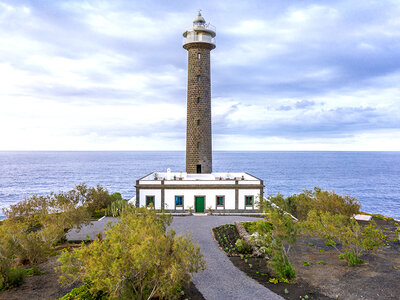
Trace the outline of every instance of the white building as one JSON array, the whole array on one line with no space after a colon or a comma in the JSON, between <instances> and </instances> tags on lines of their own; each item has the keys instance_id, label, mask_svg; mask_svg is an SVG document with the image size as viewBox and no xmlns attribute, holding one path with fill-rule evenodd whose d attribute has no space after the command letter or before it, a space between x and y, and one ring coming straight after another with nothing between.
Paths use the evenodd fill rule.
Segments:
<instances>
[{"instance_id":1,"label":"white building","mask_svg":"<svg viewBox=\"0 0 400 300\"><path fill-rule=\"evenodd\" d=\"M206 212L211 208L214 214L217 213L225 214L230 213L248 213L258 211L257 203L263 195L263 181L247 173L222 173L200 174L174 173L169 171L162 173L152 173L136 181L136 206L147 206L151 204L157 209L164 210L176 213L183 212L188 212L190 208L194 212L201 213Z\"/></svg>"}]
</instances>

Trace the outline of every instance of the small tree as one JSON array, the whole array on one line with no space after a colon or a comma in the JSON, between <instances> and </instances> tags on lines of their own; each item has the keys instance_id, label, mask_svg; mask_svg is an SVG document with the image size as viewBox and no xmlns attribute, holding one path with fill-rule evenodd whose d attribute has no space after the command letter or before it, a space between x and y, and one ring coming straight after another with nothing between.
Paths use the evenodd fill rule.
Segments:
<instances>
[{"instance_id":1,"label":"small tree","mask_svg":"<svg viewBox=\"0 0 400 300\"><path fill-rule=\"evenodd\" d=\"M116 217L120 216L120 215L124 209L130 207L130 205L127 200L121 199L117 200L116 200L110 204L107 208L106 213L107 216L111 216Z\"/></svg>"},{"instance_id":2,"label":"small tree","mask_svg":"<svg viewBox=\"0 0 400 300\"><path fill-rule=\"evenodd\" d=\"M0 225L0 290L8 287L9 279L9 271L11 266L14 261L15 257L14 251L15 245L14 239L6 226L4 225L6 221L2 221L4 222Z\"/></svg>"},{"instance_id":3,"label":"small tree","mask_svg":"<svg viewBox=\"0 0 400 300\"><path fill-rule=\"evenodd\" d=\"M309 229L309 231L318 235L326 240L328 244L332 246L340 253L339 257L345 259L349 266L355 266L363 263L361 256L367 252L372 252L383 245L384 236L380 230L376 226L375 222L371 221L369 225L364 227L360 226L354 218L348 218L348 216L331 214L330 212L320 213L314 210L309 213L308 218L304 225ZM338 247L336 241L341 242L342 248Z\"/></svg>"},{"instance_id":4,"label":"small tree","mask_svg":"<svg viewBox=\"0 0 400 300\"><path fill-rule=\"evenodd\" d=\"M266 214L266 219L272 224L271 241L268 245L263 246L267 248L267 252L272 254L270 262L271 266L279 277L289 279L296 277L296 272L289 260L288 256L291 246L296 242L299 232L300 227L292 216L276 206L272 205L271 201L261 200L260 205L264 210Z\"/></svg>"},{"instance_id":5,"label":"small tree","mask_svg":"<svg viewBox=\"0 0 400 300\"><path fill-rule=\"evenodd\" d=\"M205 264L198 245L194 245L190 237L175 236L175 232L171 229L166 233L166 229L172 218L165 215L157 215L155 211L144 208L129 208L122 211L120 222L108 228L105 232L105 239L95 241L71 252L65 251L58 260L63 264L58 268L61 272L60 281L64 284L79 280L89 282L92 293L104 292L110 298L137 299L149 299L153 297L173 297L177 295L178 288L189 281L192 273L205 268Z\"/></svg>"},{"instance_id":6,"label":"small tree","mask_svg":"<svg viewBox=\"0 0 400 300\"><path fill-rule=\"evenodd\" d=\"M344 215L349 218L358 213L360 209L360 203L358 199L347 195L339 195L334 192L323 191L319 188L315 186L314 190L305 190L299 194L295 194L285 198L280 194L268 197L270 201L278 206L283 210L295 216L298 220L303 221L307 219L308 214L311 210L315 210L319 212L329 212L336 215Z\"/></svg>"}]
</instances>

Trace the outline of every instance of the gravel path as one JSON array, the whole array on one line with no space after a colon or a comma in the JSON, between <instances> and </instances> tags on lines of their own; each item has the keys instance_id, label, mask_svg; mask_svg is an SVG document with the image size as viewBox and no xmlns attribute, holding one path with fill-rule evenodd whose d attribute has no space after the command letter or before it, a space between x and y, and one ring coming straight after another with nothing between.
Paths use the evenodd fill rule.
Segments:
<instances>
[{"instance_id":1,"label":"gravel path","mask_svg":"<svg viewBox=\"0 0 400 300\"><path fill-rule=\"evenodd\" d=\"M211 300L215 299L219 300L230 299L252 300L269 299L283 299L251 278L234 266L224 252L218 248L217 244L212 235L211 230L214 227L225 224L234 224L235 221L254 221L256 218L235 216L192 216L188 217L174 217L171 227L179 234L191 233L194 241L198 241L201 246L201 251L207 262L207 266L206 270L195 274L192 281L207 300Z\"/></svg>"},{"instance_id":2,"label":"gravel path","mask_svg":"<svg viewBox=\"0 0 400 300\"><path fill-rule=\"evenodd\" d=\"M101 220L91 222L89 225L84 225L80 230L76 229L73 229L68 232L66 236L67 240L72 241L79 241L86 240L88 235L91 240L93 240L97 239L96 234L100 232L103 232L108 222L114 223L117 219L112 217L104 217L100 219Z\"/></svg>"}]
</instances>

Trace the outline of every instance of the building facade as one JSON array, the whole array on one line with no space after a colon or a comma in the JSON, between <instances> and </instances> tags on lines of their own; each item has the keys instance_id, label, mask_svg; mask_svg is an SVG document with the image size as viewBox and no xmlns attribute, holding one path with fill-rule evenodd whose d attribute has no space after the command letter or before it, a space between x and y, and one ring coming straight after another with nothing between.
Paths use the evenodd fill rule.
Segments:
<instances>
[{"instance_id":1,"label":"building facade","mask_svg":"<svg viewBox=\"0 0 400 300\"><path fill-rule=\"evenodd\" d=\"M230 213L246 213L258 211L258 204L260 197L263 197L263 181L247 173L223 173L201 174L175 173L169 171L162 173L152 173L136 181L136 202L137 206L147 206L151 205L158 209L178 213L191 211L199 213L203 213L211 210L215 213L225 214Z\"/></svg>"}]
</instances>

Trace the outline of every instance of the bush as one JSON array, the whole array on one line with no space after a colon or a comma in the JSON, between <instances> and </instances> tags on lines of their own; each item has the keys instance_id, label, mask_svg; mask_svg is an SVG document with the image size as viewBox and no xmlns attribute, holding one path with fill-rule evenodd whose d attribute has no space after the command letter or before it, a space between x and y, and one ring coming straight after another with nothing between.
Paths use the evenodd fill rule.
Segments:
<instances>
[{"instance_id":1,"label":"bush","mask_svg":"<svg viewBox=\"0 0 400 300\"><path fill-rule=\"evenodd\" d=\"M241 239L238 239L235 244L236 247L239 253L250 253L252 252L252 248L250 244L245 241Z\"/></svg>"},{"instance_id":2,"label":"bush","mask_svg":"<svg viewBox=\"0 0 400 300\"><path fill-rule=\"evenodd\" d=\"M283 210L291 214L301 221L306 220L308 214L312 209L323 213L328 212L337 215L344 215L350 218L355 214L359 213L361 205L358 199L347 195L339 195L334 192L323 191L316 186L313 191L309 190L305 190L301 193L297 195L295 194L286 198L279 194L275 196L269 196L268 200L276 205Z\"/></svg>"},{"instance_id":3,"label":"bush","mask_svg":"<svg viewBox=\"0 0 400 300\"><path fill-rule=\"evenodd\" d=\"M280 208L267 201L261 201L260 205L264 210L267 216L267 219L271 225L268 225L270 232L270 237L269 242L264 245L268 250L267 252L272 256L269 262L276 274L289 280L295 278L296 274L295 270L289 261L288 256L291 246L296 242L300 229L300 225L294 220L292 216ZM264 229L266 229L265 225Z\"/></svg>"},{"instance_id":4,"label":"bush","mask_svg":"<svg viewBox=\"0 0 400 300\"><path fill-rule=\"evenodd\" d=\"M330 213L319 213L315 211L311 211L304 226L309 229L309 231L314 233L325 239L327 244L335 248L338 252L344 254L339 257L346 260L349 266L355 266L361 264L362 260L359 258L365 253L374 251L383 245L384 239L384 235L376 226L375 222L371 221L369 225L364 227L360 226L354 218L349 219L346 215L334 215ZM341 249L338 248L335 241L339 241L342 245Z\"/></svg>"},{"instance_id":5,"label":"bush","mask_svg":"<svg viewBox=\"0 0 400 300\"><path fill-rule=\"evenodd\" d=\"M119 217L122 212L125 209L129 207L130 207L130 205L127 200L121 199L120 199L113 202L107 207L106 214L108 216Z\"/></svg>"},{"instance_id":6,"label":"bush","mask_svg":"<svg viewBox=\"0 0 400 300\"><path fill-rule=\"evenodd\" d=\"M244 227L246 230L250 235L254 233L254 232L263 233L271 232L271 231L273 227L271 223L261 220L257 220L259 221L249 222L244 222L242 223Z\"/></svg>"},{"instance_id":7,"label":"bush","mask_svg":"<svg viewBox=\"0 0 400 300\"><path fill-rule=\"evenodd\" d=\"M29 276L36 275L40 275L41 273L40 268L36 265L35 265L31 268L25 269L25 274Z\"/></svg>"},{"instance_id":8,"label":"bush","mask_svg":"<svg viewBox=\"0 0 400 300\"><path fill-rule=\"evenodd\" d=\"M276 251L275 250L274 254L271 259L271 265L275 272L279 277L288 279L288 280L292 279L296 277L296 271L288 259L286 255L285 256L282 252Z\"/></svg>"},{"instance_id":9,"label":"bush","mask_svg":"<svg viewBox=\"0 0 400 300\"><path fill-rule=\"evenodd\" d=\"M25 277L25 270L21 267L17 267L13 268L10 268L9 270L8 287L17 287L21 285L24 281Z\"/></svg>"},{"instance_id":10,"label":"bush","mask_svg":"<svg viewBox=\"0 0 400 300\"><path fill-rule=\"evenodd\" d=\"M355 253L347 251L345 251L342 256L346 261L348 264L348 266L356 266L362 264L364 261L358 257Z\"/></svg>"},{"instance_id":11,"label":"bush","mask_svg":"<svg viewBox=\"0 0 400 300\"><path fill-rule=\"evenodd\" d=\"M194 244L189 236L176 236L172 229L166 230L171 221L171 217L167 215L157 215L155 211L144 208L129 208L122 211L120 222L110 225L106 230L104 239L94 241L70 252L64 250L59 259L62 265L57 269L61 272L60 283L67 284L79 280L90 283L90 292L94 294L101 292L106 293L109 298L136 299L149 299L156 296L161 298L177 296L178 291L177 287L189 282L192 274L205 268L205 263L200 252L200 247Z\"/></svg>"},{"instance_id":12,"label":"bush","mask_svg":"<svg viewBox=\"0 0 400 300\"><path fill-rule=\"evenodd\" d=\"M75 288L70 292L57 300L73 300L71 299L78 300L98 300L103 299L106 297L102 293L98 293L93 295L90 291L90 287L87 283L81 286L82 287Z\"/></svg>"}]
</instances>

